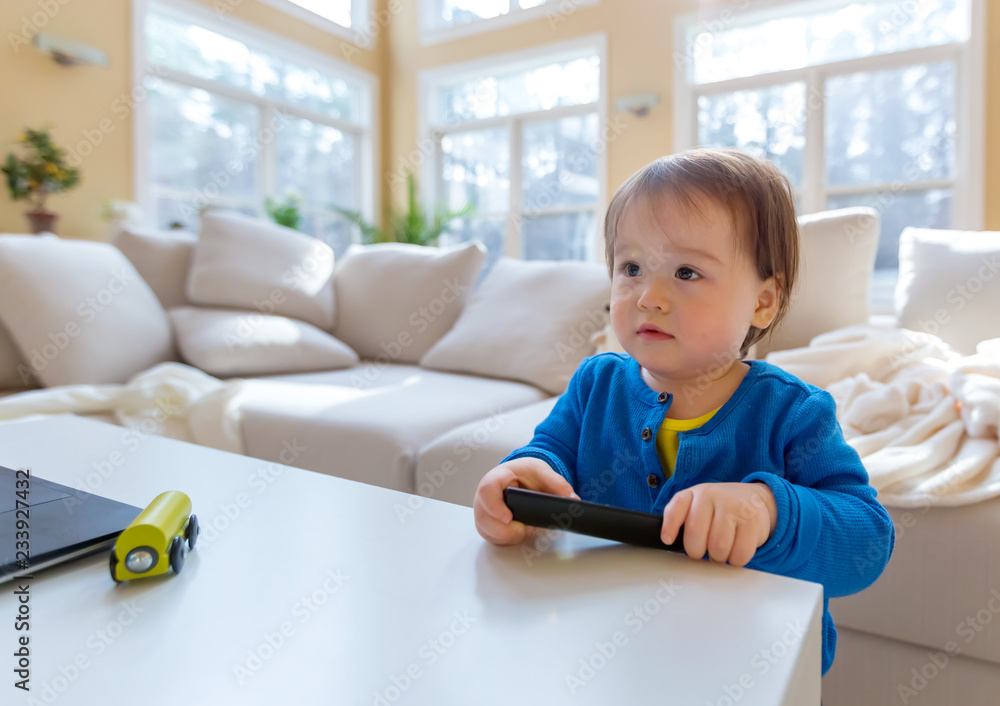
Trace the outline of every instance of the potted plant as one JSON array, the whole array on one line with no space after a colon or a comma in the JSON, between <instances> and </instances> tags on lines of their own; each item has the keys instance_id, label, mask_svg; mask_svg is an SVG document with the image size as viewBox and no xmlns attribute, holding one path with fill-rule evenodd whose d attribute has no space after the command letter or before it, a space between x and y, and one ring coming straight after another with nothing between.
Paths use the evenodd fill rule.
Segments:
<instances>
[{"instance_id":1,"label":"potted plant","mask_svg":"<svg viewBox=\"0 0 1000 706\"><path fill-rule=\"evenodd\" d=\"M300 230L300 223L301 219L300 208L302 200L301 196L295 192L289 191L283 200L279 200L268 197L265 203L265 209L269 217L277 224L296 230Z\"/></svg>"},{"instance_id":2,"label":"potted plant","mask_svg":"<svg viewBox=\"0 0 1000 706\"><path fill-rule=\"evenodd\" d=\"M420 245L436 245L441 234L451 221L470 215L474 209L470 203L457 210L438 208L432 220L427 215L418 198L416 181L413 173L408 171L406 175L407 191L407 211L401 212L391 208L386 210L391 230L387 233L377 226L364 220L359 212L332 206L332 210L359 226L364 244L391 242L410 243Z\"/></svg>"},{"instance_id":3,"label":"potted plant","mask_svg":"<svg viewBox=\"0 0 1000 706\"><path fill-rule=\"evenodd\" d=\"M57 215L45 209L48 195L67 190L79 182L79 170L67 166L65 159L66 151L53 145L48 129L36 130L26 129L19 139L19 143L25 145L29 154L22 159L9 152L1 169L5 176L12 200L28 199L33 208L26 213L33 233L52 232Z\"/></svg>"}]
</instances>

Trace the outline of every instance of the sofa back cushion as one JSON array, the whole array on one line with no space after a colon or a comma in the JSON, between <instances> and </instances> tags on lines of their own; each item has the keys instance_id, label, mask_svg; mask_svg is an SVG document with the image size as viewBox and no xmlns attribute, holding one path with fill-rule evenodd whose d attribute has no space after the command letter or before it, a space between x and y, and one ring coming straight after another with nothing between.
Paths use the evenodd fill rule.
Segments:
<instances>
[{"instance_id":1,"label":"sofa back cushion","mask_svg":"<svg viewBox=\"0 0 1000 706\"><path fill-rule=\"evenodd\" d=\"M805 215L798 218L800 233L800 264L795 291L791 293L790 306L786 318L773 332L770 339L765 338L754 347L754 356L762 359L768 352L808 346L810 340L820 334L839 328L869 322L869 284L873 273L880 231L880 218L875 208L857 207Z\"/></svg>"},{"instance_id":2,"label":"sofa back cushion","mask_svg":"<svg viewBox=\"0 0 1000 706\"><path fill-rule=\"evenodd\" d=\"M30 368L42 384L49 386L82 383L123 383L140 371L175 357L169 319L153 292L120 251L106 243L64 240L54 236L6 236L0 239L0 318Z\"/></svg>"},{"instance_id":3,"label":"sofa back cushion","mask_svg":"<svg viewBox=\"0 0 1000 706\"><path fill-rule=\"evenodd\" d=\"M335 313L333 283L334 251L322 241L265 220L230 212L213 210L202 214L199 237L195 247L187 285L187 295L191 303L215 307L230 307L300 319L326 331L332 330L335 323Z\"/></svg>"},{"instance_id":4,"label":"sofa back cushion","mask_svg":"<svg viewBox=\"0 0 1000 706\"><path fill-rule=\"evenodd\" d=\"M339 322L332 333L366 359L397 363L415 363L450 330L461 313L486 258L485 246L476 241L449 248L426 247L400 243L388 243L365 246L351 245L337 268L334 280Z\"/></svg>"},{"instance_id":5,"label":"sofa back cushion","mask_svg":"<svg viewBox=\"0 0 1000 706\"><path fill-rule=\"evenodd\" d=\"M579 262L525 261L502 257L474 293L454 326L420 361L422 367L524 381L553 394L562 394L580 362L595 352L592 336L607 324L606 307L610 299L610 282L606 265Z\"/></svg>"},{"instance_id":6,"label":"sofa back cushion","mask_svg":"<svg viewBox=\"0 0 1000 706\"><path fill-rule=\"evenodd\" d=\"M188 276L197 238L194 234L180 230L166 231L137 227L123 223L112 237L112 242L130 261L158 298L164 310L188 304L186 289Z\"/></svg>"},{"instance_id":7,"label":"sofa back cushion","mask_svg":"<svg viewBox=\"0 0 1000 706\"><path fill-rule=\"evenodd\" d=\"M899 327L938 336L960 353L968 355L976 353L976 343L1000 336L1000 232L978 232L905 228L900 237L899 274L894 302Z\"/></svg>"}]
</instances>

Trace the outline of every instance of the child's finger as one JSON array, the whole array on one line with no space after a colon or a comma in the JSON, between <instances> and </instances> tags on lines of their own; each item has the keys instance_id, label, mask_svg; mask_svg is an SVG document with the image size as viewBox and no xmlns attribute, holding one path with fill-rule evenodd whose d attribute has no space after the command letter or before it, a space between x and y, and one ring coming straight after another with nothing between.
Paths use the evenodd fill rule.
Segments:
<instances>
[{"instance_id":1,"label":"child's finger","mask_svg":"<svg viewBox=\"0 0 1000 706\"><path fill-rule=\"evenodd\" d=\"M684 524L684 545L685 551L691 558L702 559L706 554L708 538L714 516L714 503L708 492L694 493L690 509Z\"/></svg>"},{"instance_id":2,"label":"child's finger","mask_svg":"<svg viewBox=\"0 0 1000 706\"><path fill-rule=\"evenodd\" d=\"M712 561L722 564L726 562L730 557L737 532L737 524L735 515L716 506L707 541L707 550Z\"/></svg>"},{"instance_id":3,"label":"child's finger","mask_svg":"<svg viewBox=\"0 0 1000 706\"><path fill-rule=\"evenodd\" d=\"M538 470L532 468L521 472L520 477L528 489L564 497L579 499L579 497L574 491L570 483L561 475L547 468Z\"/></svg>"},{"instance_id":4,"label":"child's finger","mask_svg":"<svg viewBox=\"0 0 1000 706\"><path fill-rule=\"evenodd\" d=\"M750 524L744 524L737 527L732 549L729 558L729 563L734 566L744 567L753 557L756 551L756 529Z\"/></svg>"},{"instance_id":5,"label":"child's finger","mask_svg":"<svg viewBox=\"0 0 1000 706\"><path fill-rule=\"evenodd\" d=\"M523 540L525 535L525 526L519 522L502 523L489 516L482 516L477 519L476 526L481 536L494 544L501 545L517 544Z\"/></svg>"},{"instance_id":6,"label":"child's finger","mask_svg":"<svg viewBox=\"0 0 1000 706\"><path fill-rule=\"evenodd\" d=\"M693 499L693 492L689 489L684 489L673 496L664 509L664 521L661 530L661 540L668 545L674 542L681 526L684 525Z\"/></svg>"},{"instance_id":7,"label":"child's finger","mask_svg":"<svg viewBox=\"0 0 1000 706\"><path fill-rule=\"evenodd\" d=\"M514 474L510 470L498 467L489 473L491 477L485 478L478 489L482 507L486 514L503 524L509 523L512 519L512 513L503 500L503 491L506 487L517 484L517 480Z\"/></svg>"}]
</instances>

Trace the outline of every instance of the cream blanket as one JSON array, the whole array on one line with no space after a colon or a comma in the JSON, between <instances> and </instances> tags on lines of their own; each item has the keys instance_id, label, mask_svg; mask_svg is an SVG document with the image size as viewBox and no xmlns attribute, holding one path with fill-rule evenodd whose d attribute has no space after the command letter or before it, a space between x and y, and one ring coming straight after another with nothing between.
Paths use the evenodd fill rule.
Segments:
<instances>
[{"instance_id":1,"label":"cream blanket","mask_svg":"<svg viewBox=\"0 0 1000 706\"><path fill-rule=\"evenodd\" d=\"M766 360L813 384L828 390L837 402L837 414L848 443L857 450L883 505L901 507L969 504L1000 496L1000 450L997 443L1000 420L1000 338L980 342L976 355L961 357L935 336L907 330L854 325L815 337L809 347L771 353Z\"/></svg>"},{"instance_id":2,"label":"cream blanket","mask_svg":"<svg viewBox=\"0 0 1000 706\"><path fill-rule=\"evenodd\" d=\"M0 421L40 414L74 413L79 414L110 413L125 427L241 454L244 450L240 428L240 402L245 383L240 380L224 382L182 363L163 363L133 377L127 384L73 385L24 392L0 399Z\"/></svg>"}]
</instances>

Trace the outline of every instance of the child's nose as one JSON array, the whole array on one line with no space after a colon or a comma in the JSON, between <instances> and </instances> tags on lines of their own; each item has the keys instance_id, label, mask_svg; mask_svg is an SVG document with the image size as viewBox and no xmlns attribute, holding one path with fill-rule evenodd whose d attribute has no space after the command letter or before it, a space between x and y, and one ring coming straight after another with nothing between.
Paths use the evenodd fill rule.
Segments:
<instances>
[{"instance_id":1,"label":"child's nose","mask_svg":"<svg viewBox=\"0 0 1000 706\"><path fill-rule=\"evenodd\" d=\"M670 308L670 299L667 287L654 283L644 288L639 298L638 303L640 309L648 310L657 309L663 312L668 312Z\"/></svg>"}]
</instances>

